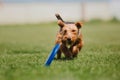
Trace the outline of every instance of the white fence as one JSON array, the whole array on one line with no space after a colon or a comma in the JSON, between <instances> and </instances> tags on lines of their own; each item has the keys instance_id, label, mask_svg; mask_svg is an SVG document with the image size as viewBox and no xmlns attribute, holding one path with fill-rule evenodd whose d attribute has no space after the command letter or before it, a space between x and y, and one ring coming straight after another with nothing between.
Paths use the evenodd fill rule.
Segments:
<instances>
[{"instance_id":1,"label":"white fence","mask_svg":"<svg viewBox=\"0 0 120 80\"><path fill-rule=\"evenodd\" d=\"M64 19L65 20L77 21L82 19L84 15L84 19L87 21L93 19L97 19L108 20L114 17L115 15L119 20L120 18L120 7L118 3L113 2L109 3L102 2L100 3L91 2L87 3L84 3L84 8L83 8L82 7L81 3L37 3L21 4L14 4L16 3L8 4L0 4L0 24L6 24L23 23L36 23L43 22L54 21L56 20L55 13L60 13L61 15ZM83 15L82 13L83 13L84 10L84 13Z\"/></svg>"}]
</instances>

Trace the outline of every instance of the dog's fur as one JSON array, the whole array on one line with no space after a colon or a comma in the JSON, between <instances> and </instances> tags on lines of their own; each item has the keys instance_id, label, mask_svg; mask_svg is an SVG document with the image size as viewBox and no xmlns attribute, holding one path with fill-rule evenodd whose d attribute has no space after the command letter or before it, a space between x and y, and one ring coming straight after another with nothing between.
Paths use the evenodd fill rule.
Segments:
<instances>
[{"instance_id":1,"label":"dog's fur","mask_svg":"<svg viewBox=\"0 0 120 80\"><path fill-rule=\"evenodd\" d=\"M57 15L56 13L56 16L58 20L58 24L60 27L60 29L58 33L57 34L55 43L58 44L60 44L60 48L57 53L57 59L60 59L61 57L61 53L63 52L65 56L65 58L70 59L74 58L75 56L76 58L83 45L83 40L81 30L80 30L82 26L81 22L75 22L77 23L71 22L67 22L63 21L63 20L58 13Z\"/></svg>"}]
</instances>

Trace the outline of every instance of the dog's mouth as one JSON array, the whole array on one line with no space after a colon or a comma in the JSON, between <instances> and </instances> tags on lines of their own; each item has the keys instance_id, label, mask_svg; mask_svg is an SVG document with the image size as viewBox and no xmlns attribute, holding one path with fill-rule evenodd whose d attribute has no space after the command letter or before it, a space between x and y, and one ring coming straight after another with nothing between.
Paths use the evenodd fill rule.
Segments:
<instances>
[{"instance_id":1,"label":"dog's mouth","mask_svg":"<svg viewBox=\"0 0 120 80\"><path fill-rule=\"evenodd\" d=\"M72 41L67 41L67 42L69 45L72 44Z\"/></svg>"},{"instance_id":2,"label":"dog's mouth","mask_svg":"<svg viewBox=\"0 0 120 80\"><path fill-rule=\"evenodd\" d=\"M74 42L70 39L67 39L62 41L64 42L68 45L74 44L72 43Z\"/></svg>"},{"instance_id":3,"label":"dog's mouth","mask_svg":"<svg viewBox=\"0 0 120 80\"><path fill-rule=\"evenodd\" d=\"M68 40L66 41L68 45L71 45L72 43L72 41L70 40Z\"/></svg>"}]
</instances>

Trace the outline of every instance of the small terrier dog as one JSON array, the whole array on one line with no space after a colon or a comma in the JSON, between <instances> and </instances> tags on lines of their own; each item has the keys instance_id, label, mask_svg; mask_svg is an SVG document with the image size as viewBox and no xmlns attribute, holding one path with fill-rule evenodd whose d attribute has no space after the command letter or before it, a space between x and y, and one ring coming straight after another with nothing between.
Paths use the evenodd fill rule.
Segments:
<instances>
[{"instance_id":1,"label":"small terrier dog","mask_svg":"<svg viewBox=\"0 0 120 80\"><path fill-rule=\"evenodd\" d=\"M81 30L80 30L82 26L82 23L80 22L75 22L77 23L71 22L67 22L63 21L63 20L59 14L54 15L56 16L58 20L58 24L60 27L60 29L58 33L57 34L55 44L60 44L60 48L57 53L57 59L60 59L61 57L61 53L64 53L66 59L72 59L76 57L77 57L78 54L82 47L84 42L83 41Z\"/></svg>"}]
</instances>

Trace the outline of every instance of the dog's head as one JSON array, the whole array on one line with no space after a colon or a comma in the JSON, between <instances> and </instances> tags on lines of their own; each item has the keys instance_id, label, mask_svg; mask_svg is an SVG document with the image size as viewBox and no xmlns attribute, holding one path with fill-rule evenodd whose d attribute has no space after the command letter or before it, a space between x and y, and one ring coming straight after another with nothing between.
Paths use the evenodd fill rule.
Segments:
<instances>
[{"instance_id":1,"label":"dog's head","mask_svg":"<svg viewBox=\"0 0 120 80\"><path fill-rule=\"evenodd\" d=\"M75 22L77 23L71 22L64 22L60 20L58 20L58 24L60 27L60 32L62 36L62 41L66 42L67 44L71 44L77 40L75 39L77 39L80 32L80 30L79 30L82 26L81 22Z\"/></svg>"}]
</instances>

